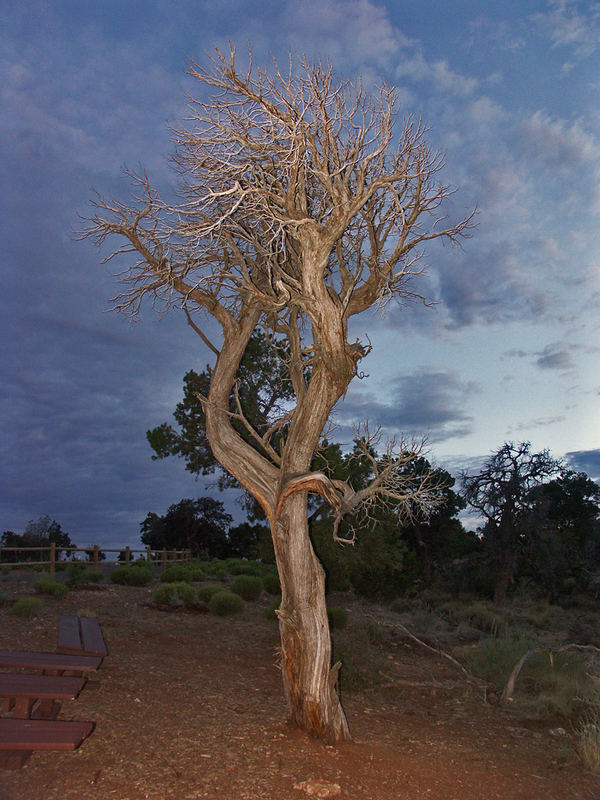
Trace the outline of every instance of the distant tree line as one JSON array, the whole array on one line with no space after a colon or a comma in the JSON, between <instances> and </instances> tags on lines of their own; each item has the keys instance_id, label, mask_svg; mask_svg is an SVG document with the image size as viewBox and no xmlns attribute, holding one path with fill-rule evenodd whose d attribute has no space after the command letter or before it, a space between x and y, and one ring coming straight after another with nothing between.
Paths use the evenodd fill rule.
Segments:
<instances>
[{"instance_id":1,"label":"distant tree line","mask_svg":"<svg viewBox=\"0 0 600 800\"><path fill-rule=\"evenodd\" d=\"M459 486L447 471L433 467L423 455L410 460L406 466L413 488L427 474L437 487L437 498L427 517L404 502L367 505L354 517L344 516L336 531L338 539L353 540L353 545L340 545L331 537L337 513L320 497L311 499L309 523L313 545L326 570L329 589L352 588L361 595L386 599L428 587L439 587L454 593L470 593L502 603L516 589L541 594L553 600L572 593L600 594L600 487L584 473L570 470L546 451L535 453L528 442L507 442L488 458L477 473L460 475ZM190 548L195 554L213 557L232 555L273 560L273 548L259 505L246 496L247 522L233 526L220 501L209 498L179 501L162 516L149 513L142 525L142 541L151 547ZM257 431L268 431L271 437L285 434L269 429L274 410L281 416L290 391L285 350L275 347L258 329L250 340L241 364L239 381L230 399L230 415L242 438L250 435L238 410L243 407L245 420ZM210 381L210 366L201 373L190 371L185 375L183 398L174 411L175 425L164 423L146 433L156 460L175 455L184 459L186 469L196 475L218 471L218 465L208 445L202 401ZM339 445L324 441L312 466L332 480L347 481L357 493L373 480L375 472L385 468L386 454L363 448L357 438L352 453L343 453ZM479 518L476 531L466 530L458 515L468 508ZM229 475L220 472L219 487L238 485Z\"/></svg>"},{"instance_id":2,"label":"distant tree line","mask_svg":"<svg viewBox=\"0 0 600 800\"><path fill-rule=\"evenodd\" d=\"M0 536L0 562L10 563L21 562L38 562L42 560L39 553L54 543L56 548L55 553L56 559L69 557L69 549L77 547L67 532L63 531L61 525L47 514L37 519L29 521L23 533L19 534L9 530L3 532ZM106 560L106 554L99 550L97 556L99 560ZM39 548L39 550L31 549L21 549L17 551L7 550L2 548ZM87 560L93 560L93 553L90 549L87 553Z\"/></svg>"},{"instance_id":3,"label":"distant tree line","mask_svg":"<svg viewBox=\"0 0 600 800\"><path fill-rule=\"evenodd\" d=\"M72 541L69 534L63 531L60 524L47 515L28 523L23 534L18 534L11 531L5 531L0 537L0 547L38 548L48 548L52 542L56 545L56 557L59 558L64 548L77 547ZM0 552L2 562L31 561L40 561L40 554L34 550L25 550L18 552Z\"/></svg>"}]
</instances>

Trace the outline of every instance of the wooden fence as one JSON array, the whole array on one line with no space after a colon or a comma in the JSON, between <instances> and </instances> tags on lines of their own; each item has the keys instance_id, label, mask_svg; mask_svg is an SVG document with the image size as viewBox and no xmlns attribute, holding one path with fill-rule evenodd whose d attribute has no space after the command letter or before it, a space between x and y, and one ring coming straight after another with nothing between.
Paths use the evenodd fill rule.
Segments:
<instances>
[{"instance_id":1,"label":"wooden fence","mask_svg":"<svg viewBox=\"0 0 600 800\"><path fill-rule=\"evenodd\" d=\"M97 571L102 560L105 564L126 565L132 562L132 555L137 553L143 554L142 558L150 564L161 567L163 572L169 564L185 562L191 559L191 550L153 550L149 547L144 549L133 549L129 547L118 549L105 548L94 545L88 548L68 547L57 547L53 541L46 547L0 547L0 566L23 567L48 566L50 574L54 575L57 564L65 564L73 562L59 560L60 553L72 553L82 552L88 554L88 564ZM2 560L2 553L17 552L37 552L40 556L40 560L16 561L6 561ZM105 560L100 558L100 553L115 553L119 554L115 560ZM47 558L41 558L46 553ZM119 558L122 553L124 558Z\"/></svg>"}]
</instances>

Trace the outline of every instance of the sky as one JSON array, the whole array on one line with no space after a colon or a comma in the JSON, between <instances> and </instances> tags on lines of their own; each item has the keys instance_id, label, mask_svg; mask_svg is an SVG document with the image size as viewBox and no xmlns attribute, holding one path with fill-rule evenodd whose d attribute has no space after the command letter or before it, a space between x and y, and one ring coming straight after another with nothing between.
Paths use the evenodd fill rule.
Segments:
<instances>
[{"instance_id":1,"label":"sky","mask_svg":"<svg viewBox=\"0 0 600 800\"><path fill-rule=\"evenodd\" d=\"M418 114L429 128L428 141L446 156L442 180L454 189L447 212L456 218L477 209L477 227L459 248L434 243L424 255L425 274L415 286L435 304L430 308L414 303L359 317L352 325L357 337L369 337L374 349L361 365L367 377L355 382L333 416L339 442L350 444L353 424L367 418L389 435L427 435L431 461L454 472L474 468L506 441L527 441L600 480L600 231L600 6L596 1L546 0L453 0L221 0L137 1L0 0L0 242L2 255L0 369L0 531L22 532L29 521L48 514L80 545L139 546L139 525L150 510L160 514L179 499L219 493L212 479L195 481L178 458L153 462L145 431L171 418L187 369L202 370L212 358L177 310L161 316L145 306L136 322L110 311L110 300L119 290L117 278L90 241L75 240L95 192L128 200L129 186L122 169L143 166L154 185L166 193L176 188L170 128L186 118L187 97L204 91L187 73L191 58L203 65L215 49L234 45L243 61L251 45L255 64L287 63L290 53L331 62L339 77L362 78L365 87L393 84L398 90L400 117Z\"/></svg>"}]
</instances>

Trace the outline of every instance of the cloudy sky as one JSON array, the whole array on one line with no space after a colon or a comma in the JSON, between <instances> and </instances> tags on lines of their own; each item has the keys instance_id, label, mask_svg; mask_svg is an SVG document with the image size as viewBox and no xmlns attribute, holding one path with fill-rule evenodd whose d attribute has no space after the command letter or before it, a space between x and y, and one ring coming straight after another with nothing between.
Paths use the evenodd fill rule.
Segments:
<instances>
[{"instance_id":1,"label":"cloudy sky","mask_svg":"<svg viewBox=\"0 0 600 800\"><path fill-rule=\"evenodd\" d=\"M459 216L476 207L478 228L461 248L433 247L426 254L427 273L419 287L436 306L389 307L385 316L361 317L355 324L356 335L368 334L375 348L363 366L369 376L352 387L335 418L342 441L353 423L367 417L391 435L402 431L428 435L432 460L456 471L496 449L506 440L530 440L535 449L547 448L596 479L600 477L600 338L600 7L595 0L453 0L197 0L161 1L0 0L0 140L2 280L1 435L0 530L22 531L29 520L49 513L78 544L135 545L146 512L164 513L169 503L205 493L205 481L195 482L176 459L153 463L144 431L170 418L187 368L201 369L211 359L177 312L161 317L146 307L135 324L108 311L118 283L90 242L74 242L80 216L88 214L93 190L127 199L128 188L121 167L143 165L156 185L166 192L174 186L169 128L186 116L186 94L199 91L185 71L191 57L204 64L207 54L231 41L244 54L251 43L256 62L286 61L290 52L331 61L340 75L361 76L368 86L386 81L398 87L402 113L420 114L430 129L430 143L445 153L444 181L456 188L448 211Z\"/></svg>"}]
</instances>

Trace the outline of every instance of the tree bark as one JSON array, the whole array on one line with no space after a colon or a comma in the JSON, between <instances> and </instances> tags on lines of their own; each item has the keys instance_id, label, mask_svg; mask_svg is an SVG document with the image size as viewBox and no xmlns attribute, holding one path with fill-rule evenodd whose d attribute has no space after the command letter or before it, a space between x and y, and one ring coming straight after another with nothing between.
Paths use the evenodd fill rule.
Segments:
<instances>
[{"instance_id":1,"label":"tree bark","mask_svg":"<svg viewBox=\"0 0 600 800\"><path fill-rule=\"evenodd\" d=\"M274 520L272 531L275 552L282 590L282 601L278 612L281 641L281 665L284 689L292 724L327 742L338 742L351 738L337 689L338 664L332 667L330 634L325 597L325 574L310 542L307 514L307 492L300 492L291 496L285 505L284 511Z\"/></svg>"}]
</instances>

